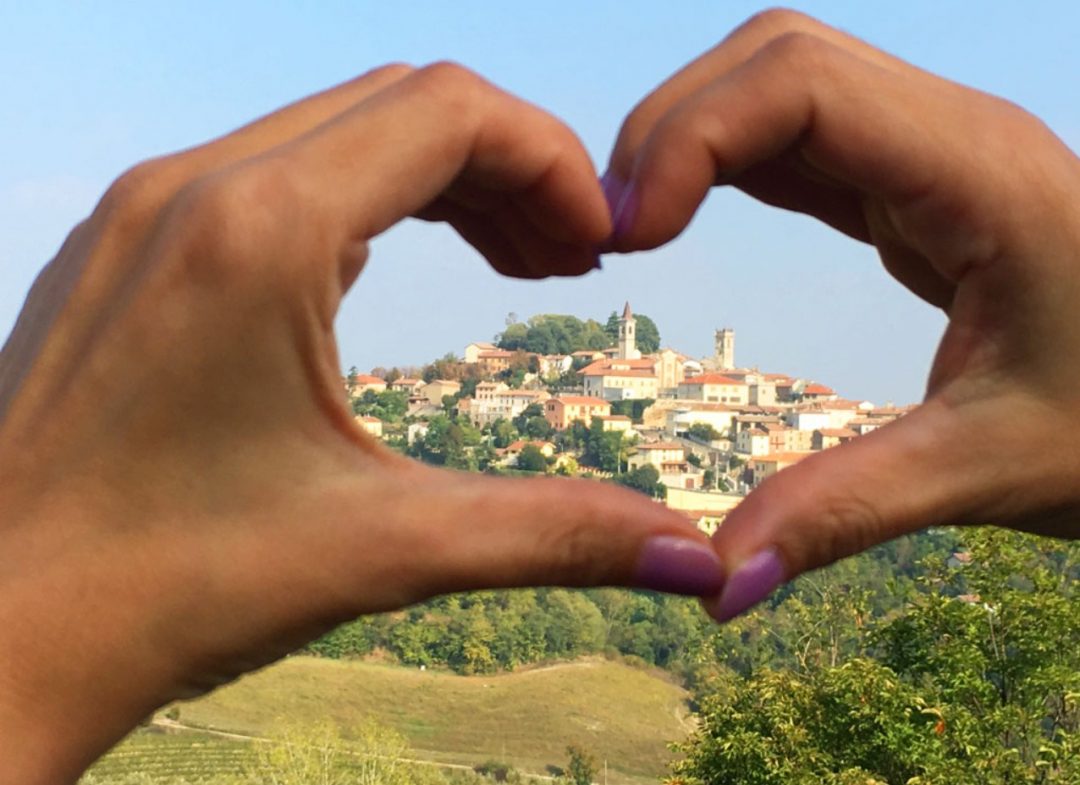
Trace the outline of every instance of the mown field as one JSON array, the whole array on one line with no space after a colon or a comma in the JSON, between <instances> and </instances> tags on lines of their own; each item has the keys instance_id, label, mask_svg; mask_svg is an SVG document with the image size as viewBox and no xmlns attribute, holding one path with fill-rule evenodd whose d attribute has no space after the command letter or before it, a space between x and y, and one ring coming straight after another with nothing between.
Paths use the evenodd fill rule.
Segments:
<instances>
[{"instance_id":1,"label":"mown field","mask_svg":"<svg viewBox=\"0 0 1080 785\"><path fill-rule=\"evenodd\" d=\"M565 766L567 744L582 746L608 767L608 780L611 784L654 782L664 774L671 756L666 743L683 738L689 729L685 706L686 693L680 688L648 672L606 661L582 661L503 675L470 677L383 665L294 657L189 704L179 704L181 724L254 736L271 736L282 723L313 723L327 718L339 726L345 736L366 716L405 735L413 750L409 753L418 759L473 765L493 758L509 763L522 772L544 774L549 766ZM161 768L153 756L198 757L199 748L178 752L184 737L142 735L114 754L105 764L124 754L123 770L140 771L139 755L145 757L147 770ZM206 754L215 756L232 766L244 743L224 740L204 740Z\"/></svg>"}]
</instances>

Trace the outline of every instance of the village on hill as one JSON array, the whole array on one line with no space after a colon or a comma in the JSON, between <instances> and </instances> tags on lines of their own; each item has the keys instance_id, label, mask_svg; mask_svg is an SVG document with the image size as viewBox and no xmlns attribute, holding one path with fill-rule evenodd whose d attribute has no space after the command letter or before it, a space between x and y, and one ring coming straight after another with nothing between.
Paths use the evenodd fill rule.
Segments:
<instances>
[{"instance_id":1,"label":"village on hill","mask_svg":"<svg viewBox=\"0 0 1080 785\"><path fill-rule=\"evenodd\" d=\"M564 317L535 317L529 325L511 324L497 343L471 342L460 358L449 355L421 369L375 369L370 375L351 370L344 383L359 426L370 435L420 460L455 468L506 474L541 473L609 479L650 494L710 533L748 492L772 475L821 450L834 448L895 420L914 407L876 406L871 401L846 399L816 380L736 366L734 329L717 329L713 357L696 359L670 348L659 348L659 333L649 317L635 316L628 302L619 316L614 312L606 325ZM564 336L577 332L576 343L594 347L558 353L528 350L573 346Z\"/></svg>"}]
</instances>

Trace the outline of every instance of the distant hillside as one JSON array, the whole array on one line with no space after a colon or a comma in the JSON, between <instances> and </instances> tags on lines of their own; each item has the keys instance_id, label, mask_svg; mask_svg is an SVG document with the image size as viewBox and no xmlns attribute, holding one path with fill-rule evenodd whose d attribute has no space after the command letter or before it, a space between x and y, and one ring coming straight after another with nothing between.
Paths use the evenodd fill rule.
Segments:
<instances>
[{"instance_id":1,"label":"distant hillside","mask_svg":"<svg viewBox=\"0 0 1080 785\"><path fill-rule=\"evenodd\" d=\"M368 715L406 735L417 758L473 765L492 758L508 762L520 770L542 775L548 765L565 765L567 744L578 744L594 754L599 763L607 759L611 784L653 782L665 774L670 754L665 745L688 734L684 690L647 672L605 661L582 661L502 675L469 677L383 665L294 657L194 702L180 705L182 723L258 736L269 733L280 718L305 722L327 717L346 728Z\"/></svg>"}]
</instances>

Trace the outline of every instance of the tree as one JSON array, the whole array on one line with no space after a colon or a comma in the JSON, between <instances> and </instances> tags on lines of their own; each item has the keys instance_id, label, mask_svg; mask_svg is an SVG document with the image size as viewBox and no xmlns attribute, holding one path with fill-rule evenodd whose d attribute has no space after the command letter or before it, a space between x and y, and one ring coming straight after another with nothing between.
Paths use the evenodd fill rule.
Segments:
<instances>
[{"instance_id":1,"label":"tree","mask_svg":"<svg viewBox=\"0 0 1080 785\"><path fill-rule=\"evenodd\" d=\"M822 574L803 576L777 598L775 610L761 610L717 633L714 648L722 664L699 695L701 726L682 748L688 756L674 767L676 776L684 783L923 783L1080 783L1080 544L1052 542L1003 530L965 531L970 559L947 561L940 551L921 563L922 578L909 582L904 606L875 614L871 593L853 588L852 578L865 585L873 558L849 560ZM757 658L735 670L730 653ZM909 549L939 536L931 532L902 546ZM778 656L762 661L763 640ZM880 551L886 559L902 551L895 545ZM767 637L753 637L764 626Z\"/></svg>"},{"instance_id":2,"label":"tree","mask_svg":"<svg viewBox=\"0 0 1080 785\"><path fill-rule=\"evenodd\" d=\"M644 464L617 478L616 482L627 487L637 490L653 498L661 499L666 498L667 488L660 481L660 474L657 468L650 464Z\"/></svg>"},{"instance_id":3,"label":"tree","mask_svg":"<svg viewBox=\"0 0 1080 785\"><path fill-rule=\"evenodd\" d=\"M596 772L595 759L583 749L570 744L566 749L569 760L566 771L567 778L575 785L591 785Z\"/></svg>"},{"instance_id":4,"label":"tree","mask_svg":"<svg viewBox=\"0 0 1080 785\"><path fill-rule=\"evenodd\" d=\"M525 423L525 434L530 438L535 439L546 440L550 438L554 431L554 429L544 416L540 415L528 417Z\"/></svg>"},{"instance_id":5,"label":"tree","mask_svg":"<svg viewBox=\"0 0 1080 785\"><path fill-rule=\"evenodd\" d=\"M523 471L536 472L546 472L547 468L547 461L540 448L533 444L527 444L523 448L517 459L517 468Z\"/></svg>"},{"instance_id":6,"label":"tree","mask_svg":"<svg viewBox=\"0 0 1080 785\"><path fill-rule=\"evenodd\" d=\"M691 424L688 429L688 433L690 437L699 441L708 443L718 440L722 438L722 434L715 429L711 424L700 422L696 422Z\"/></svg>"}]
</instances>

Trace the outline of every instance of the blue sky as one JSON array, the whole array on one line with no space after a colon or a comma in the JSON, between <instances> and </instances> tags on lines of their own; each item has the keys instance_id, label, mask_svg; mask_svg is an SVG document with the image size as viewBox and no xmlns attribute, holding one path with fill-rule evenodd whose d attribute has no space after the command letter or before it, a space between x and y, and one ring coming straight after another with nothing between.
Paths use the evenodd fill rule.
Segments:
<instances>
[{"instance_id":1,"label":"blue sky","mask_svg":"<svg viewBox=\"0 0 1080 785\"><path fill-rule=\"evenodd\" d=\"M747 2L555 2L525 3L458 2L185 3L6 3L0 13L0 67L6 120L0 126L0 333L8 332L33 276L115 176L138 160L203 141L287 102L388 61L459 60L504 87L554 112L576 129L601 169L624 114L657 83L764 5ZM710 353L714 327L736 327L738 362L815 378L852 396L901 401L918 400L944 319L884 276L872 250L835 235L811 220L763 207L736 193L717 191L684 236L661 251L608 260L603 271L575 281L518 282L498 277L447 228L407 222L376 241L368 268L344 304L338 322L343 365L419 364L502 330L506 315L551 312L603 319L626 300L658 322L665 343L695 356ZM1063 2L997 3L950 0L881 2L800 2L796 6L935 72L1012 99L1044 118L1074 149L1080 149L1080 49L1075 44L1080 4Z\"/></svg>"}]
</instances>

